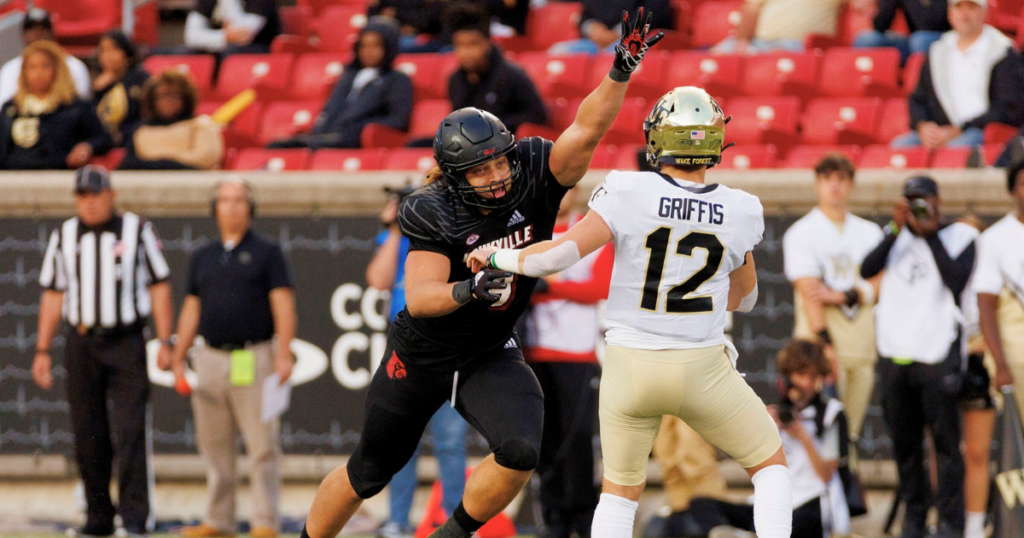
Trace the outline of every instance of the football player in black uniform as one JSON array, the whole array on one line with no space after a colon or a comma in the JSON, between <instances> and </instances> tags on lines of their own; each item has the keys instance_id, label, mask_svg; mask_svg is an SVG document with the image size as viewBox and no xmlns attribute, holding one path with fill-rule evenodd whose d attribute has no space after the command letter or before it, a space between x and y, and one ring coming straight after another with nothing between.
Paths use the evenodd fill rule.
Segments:
<instances>
[{"instance_id":1,"label":"football player in black uniform","mask_svg":"<svg viewBox=\"0 0 1024 538\"><path fill-rule=\"evenodd\" d=\"M427 178L433 181L405 199L399 211L400 230L411 241L406 266L406 307L391 326L386 353L369 387L362 436L348 464L327 475L316 494L302 537L334 538L363 501L380 492L411 457L427 423L440 405L451 405L486 438L493 453L478 465L467 481L462 504L432 536L466 538L506 507L528 480L537 463L543 422L543 395L538 382L523 358L513 326L526 307L537 279L486 269L471 274L465 262L470 252L485 245L512 248L550 239L561 198L585 175L596 147L612 124L625 97L628 80L649 47L664 37L662 32L648 37L651 15L644 21L641 7L632 26L623 12L622 35L609 76L582 102L573 124L553 143L537 137L516 141L497 117L471 107L455 111L441 122L433 146L438 167Z\"/></svg>"}]
</instances>

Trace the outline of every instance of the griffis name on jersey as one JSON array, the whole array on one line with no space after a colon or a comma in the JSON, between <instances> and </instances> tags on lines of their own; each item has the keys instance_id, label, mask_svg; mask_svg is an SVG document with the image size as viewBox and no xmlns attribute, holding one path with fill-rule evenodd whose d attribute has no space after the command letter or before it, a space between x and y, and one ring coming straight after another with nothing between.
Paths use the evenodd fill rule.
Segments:
<instances>
[{"instance_id":1,"label":"griffis name on jersey","mask_svg":"<svg viewBox=\"0 0 1024 538\"><path fill-rule=\"evenodd\" d=\"M697 199L683 198L660 197L657 213L658 217L669 219L692 221L720 226L724 221L724 206L719 203L712 203Z\"/></svg>"}]
</instances>

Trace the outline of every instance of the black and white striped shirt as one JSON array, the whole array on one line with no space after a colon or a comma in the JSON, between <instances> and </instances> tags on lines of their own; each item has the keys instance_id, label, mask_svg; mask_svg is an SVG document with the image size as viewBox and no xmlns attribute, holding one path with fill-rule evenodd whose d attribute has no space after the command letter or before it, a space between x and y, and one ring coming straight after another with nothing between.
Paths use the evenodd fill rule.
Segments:
<instances>
[{"instance_id":1,"label":"black and white striped shirt","mask_svg":"<svg viewBox=\"0 0 1024 538\"><path fill-rule=\"evenodd\" d=\"M40 285L47 289L65 292L63 303L63 318L74 326L114 328L127 326L145 320L152 311L148 286L167 280L170 275L169 267L161 251L161 245L153 224L130 212L115 216L110 222L95 228L87 228L75 217L66 221L51 234L40 274Z\"/></svg>"}]
</instances>

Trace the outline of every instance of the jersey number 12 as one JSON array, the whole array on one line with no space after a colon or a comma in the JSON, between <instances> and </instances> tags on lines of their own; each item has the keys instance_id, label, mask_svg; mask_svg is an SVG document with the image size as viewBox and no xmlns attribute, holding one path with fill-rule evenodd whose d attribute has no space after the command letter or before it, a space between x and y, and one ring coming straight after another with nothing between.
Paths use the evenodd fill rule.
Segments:
<instances>
[{"instance_id":1,"label":"jersey number 12","mask_svg":"<svg viewBox=\"0 0 1024 538\"><path fill-rule=\"evenodd\" d=\"M726 249L715 234L694 231L689 233L676 243L675 254L682 256L691 257L695 248L707 251L707 257L703 266L683 282L668 290L665 308L665 313L680 314L706 313L713 311L713 300L711 296L686 297L694 292L718 271ZM645 310L657 311L660 297L660 288L672 229L668 227L660 227L646 236L645 248L650 251L640 307Z\"/></svg>"}]
</instances>

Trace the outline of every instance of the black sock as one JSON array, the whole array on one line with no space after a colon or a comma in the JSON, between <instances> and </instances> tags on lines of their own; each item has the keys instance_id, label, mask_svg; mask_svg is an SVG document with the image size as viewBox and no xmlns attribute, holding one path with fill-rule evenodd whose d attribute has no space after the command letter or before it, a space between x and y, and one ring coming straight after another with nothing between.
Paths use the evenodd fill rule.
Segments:
<instances>
[{"instance_id":1,"label":"black sock","mask_svg":"<svg viewBox=\"0 0 1024 538\"><path fill-rule=\"evenodd\" d=\"M476 520L467 513L462 502L458 506L453 512L452 517L464 530L470 534L475 532L484 525L484 523Z\"/></svg>"},{"instance_id":2,"label":"black sock","mask_svg":"<svg viewBox=\"0 0 1024 538\"><path fill-rule=\"evenodd\" d=\"M304 523L300 536L300 538L310 538L309 534L308 534L306 529L306 525Z\"/></svg>"}]
</instances>

